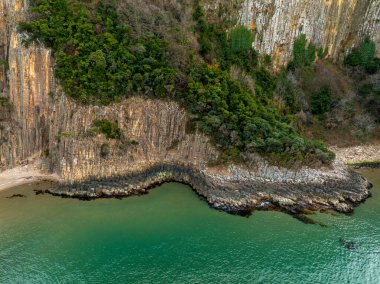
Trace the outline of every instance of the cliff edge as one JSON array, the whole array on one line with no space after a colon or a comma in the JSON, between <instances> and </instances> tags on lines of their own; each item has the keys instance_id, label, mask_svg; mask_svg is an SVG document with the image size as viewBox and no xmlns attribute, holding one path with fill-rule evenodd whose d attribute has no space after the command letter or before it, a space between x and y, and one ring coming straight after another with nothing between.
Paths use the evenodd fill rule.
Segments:
<instances>
[{"instance_id":1,"label":"cliff edge","mask_svg":"<svg viewBox=\"0 0 380 284\"><path fill-rule=\"evenodd\" d=\"M236 165L224 166L210 166L218 157L219 153L207 137L201 133L188 127L189 116L176 102L136 97L126 99L119 103L103 107L80 105L64 95L55 81L53 71L54 62L50 51L42 46L32 44L26 48L22 43L24 35L17 33L17 23L26 12L28 1L14 0L5 0L0 5L0 58L5 63L0 66L0 96L9 101L9 113L0 119L0 169L8 169L24 163L30 157L39 153L42 160L41 169L59 174L61 181L60 187L51 193L59 195L84 198L92 198L116 195L121 196L142 193L152 185L168 181L177 181L189 184L214 207L233 212L277 206L288 212L293 210L330 208L343 212L349 212L357 204L369 196L370 183L337 161L330 166L318 169L304 168L292 170L270 166L258 156L249 168ZM125 140L108 139L102 134L91 134L92 123L100 118L116 122ZM276 43L267 44L263 33L256 41L259 49L269 53L276 53ZM245 14L259 4L246 3L248 8L240 15L242 20L250 18ZM332 55L336 49L351 48L351 44L344 45L337 43L329 49ZM284 57L278 60L279 64L288 59L289 51L282 50ZM259 19L271 11L263 11L255 14ZM373 35L374 27L368 26L368 35ZM318 26L319 22L310 22L308 26ZM282 10L277 5L272 13ZM305 14L305 19L314 20ZM366 7L364 15L370 13ZM292 31L286 30L284 36ZM326 14L325 21L330 21Z\"/></svg>"}]
</instances>

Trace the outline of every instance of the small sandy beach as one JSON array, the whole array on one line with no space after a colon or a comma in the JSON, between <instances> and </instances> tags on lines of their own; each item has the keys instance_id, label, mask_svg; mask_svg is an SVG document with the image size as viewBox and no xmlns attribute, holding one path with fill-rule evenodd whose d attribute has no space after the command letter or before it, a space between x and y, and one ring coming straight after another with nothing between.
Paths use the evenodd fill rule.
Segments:
<instances>
[{"instance_id":1,"label":"small sandy beach","mask_svg":"<svg viewBox=\"0 0 380 284\"><path fill-rule=\"evenodd\" d=\"M34 183L40 181L47 181L58 182L59 178L57 174L44 174L38 171L34 166L30 165L21 166L8 170L4 171L0 173L0 191L6 190L17 186L29 184Z\"/></svg>"}]
</instances>

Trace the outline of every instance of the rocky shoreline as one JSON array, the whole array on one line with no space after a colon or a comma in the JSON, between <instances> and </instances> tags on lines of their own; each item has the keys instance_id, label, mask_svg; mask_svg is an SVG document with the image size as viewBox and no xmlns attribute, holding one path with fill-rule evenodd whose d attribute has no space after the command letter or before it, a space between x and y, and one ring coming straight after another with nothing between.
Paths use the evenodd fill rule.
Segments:
<instances>
[{"instance_id":1,"label":"rocky shoreline","mask_svg":"<svg viewBox=\"0 0 380 284\"><path fill-rule=\"evenodd\" d=\"M147 194L149 189L168 182L178 182L188 185L200 196L206 200L211 207L233 214L246 216L257 210L272 210L285 212L307 223L313 223L303 215L318 211L333 210L344 213L350 213L359 204L371 196L370 190L372 184L357 173L339 164L334 164L335 176L331 173L329 179L325 176L323 180L315 180L303 178L303 181L299 180L284 179L284 176L276 178L270 166L266 169L271 169L272 181L266 180L262 177L250 176L248 172L236 167L230 167L227 174L211 174L209 169L197 170L191 167L168 164L162 164L153 166L144 171L102 179L94 178L79 182L61 184L56 188L45 191L52 195L67 198L75 198L83 200L90 200L100 198L122 198L130 196ZM339 170L343 171L344 176L336 175L338 173L343 174ZM313 170L318 174L321 170Z\"/></svg>"},{"instance_id":2,"label":"rocky shoreline","mask_svg":"<svg viewBox=\"0 0 380 284\"><path fill-rule=\"evenodd\" d=\"M374 167L380 167L380 144L370 144L368 145L361 145L350 147L346 147L342 148L338 147L331 147L331 150L335 152L338 159L344 162L345 164L354 166L355 167L362 167L360 166L367 167L369 166Z\"/></svg>"}]
</instances>

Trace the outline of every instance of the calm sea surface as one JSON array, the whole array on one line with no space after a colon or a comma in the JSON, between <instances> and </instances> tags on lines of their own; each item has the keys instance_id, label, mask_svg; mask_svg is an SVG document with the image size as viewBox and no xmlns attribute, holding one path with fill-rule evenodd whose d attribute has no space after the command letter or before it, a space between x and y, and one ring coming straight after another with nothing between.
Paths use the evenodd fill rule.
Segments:
<instances>
[{"instance_id":1,"label":"calm sea surface","mask_svg":"<svg viewBox=\"0 0 380 284\"><path fill-rule=\"evenodd\" d=\"M360 171L374 183L373 197L356 209L354 215L332 214L317 214L311 217L328 226L306 225L288 215L277 212L256 212L249 218L233 216L212 209L186 186L178 184L168 184L152 189L149 195L118 200L112 199L86 202L52 197L47 195L36 196L33 191L38 186L29 186L0 193L0 283L376 283L380 283L380 169ZM356 245L356 250L347 249L339 242L341 238ZM4 198L16 193L25 194L26 198Z\"/></svg>"}]
</instances>

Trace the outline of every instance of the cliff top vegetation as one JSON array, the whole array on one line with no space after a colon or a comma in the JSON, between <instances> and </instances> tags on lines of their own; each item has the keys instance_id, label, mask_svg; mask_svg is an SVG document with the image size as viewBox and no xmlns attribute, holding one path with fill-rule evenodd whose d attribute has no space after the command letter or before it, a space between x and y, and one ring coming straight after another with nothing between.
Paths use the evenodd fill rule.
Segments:
<instances>
[{"instance_id":1,"label":"cliff top vegetation","mask_svg":"<svg viewBox=\"0 0 380 284\"><path fill-rule=\"evenodd\" d=\"M272 161L287 166L297 164L327 164L334 159L334 154L319 142L308 141L302 138L291 126L293 112L280 112L273 102L278 79L266 69L271 57L258 55L252 47L253 35L247 28L239 25L228 32L218 25L208 23L204 17L201 6L194 0L193 15L187 15L180 12L184 7L162 3L156 4L155 13L149 10L155 5L138 7L122 1L35 0L32 5L30 19L20 24L20 30L28 34L27 44L34 42L42 43L53 50L56 59L55 74L66 94L83 103L108 104L136 94L175 99L195 116L194 122L198 128L212 137L215 144L223 153L221 162L232 161L240 161L251 153L259 153ZM289 95L289 103L295 96Z\"/></svg>"}]
</instances>

